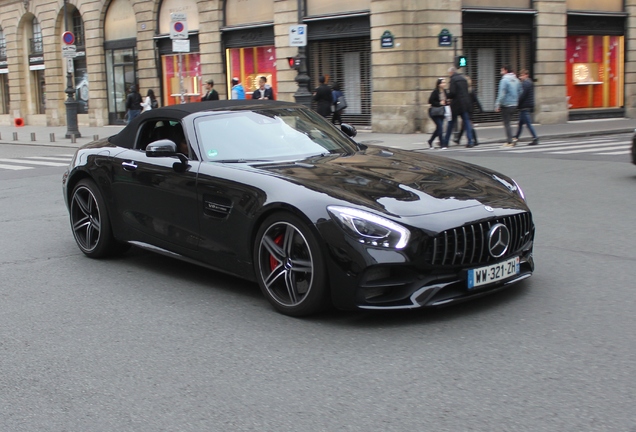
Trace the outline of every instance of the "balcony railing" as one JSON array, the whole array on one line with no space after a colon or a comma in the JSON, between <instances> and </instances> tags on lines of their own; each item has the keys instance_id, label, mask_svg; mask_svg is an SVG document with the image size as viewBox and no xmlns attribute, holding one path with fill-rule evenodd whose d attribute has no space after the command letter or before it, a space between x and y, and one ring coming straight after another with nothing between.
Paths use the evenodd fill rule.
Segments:
<instances>
[{"instance_id":1,"label":"balcony railing","mask_svg":"<svg viewBox=\"0 0 636 432\"><path fill-rule=\"evenodd\" d=\"M7 60L6 44L0 44L0 60Z\"/></svg>"},{"instance_id":2,"label":"balcony railing","mask_svg":"<svg viewBox=\"0 0 636 432\"><path fill-rule=\"evenodd\" d=\"M40 36L40 38L34 38L30 39L30 54L32 55L43 54L43 40Z\"/></svg>"}]
</instances>

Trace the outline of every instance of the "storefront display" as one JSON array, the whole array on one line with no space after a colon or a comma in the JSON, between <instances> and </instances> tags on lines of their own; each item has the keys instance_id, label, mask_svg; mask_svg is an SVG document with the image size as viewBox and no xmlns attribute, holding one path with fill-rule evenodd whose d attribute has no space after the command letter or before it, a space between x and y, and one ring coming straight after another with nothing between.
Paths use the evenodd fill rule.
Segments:
<instances>
[{"instance_id":1,"label":"storefront display","mask_svg":"<svg viewBox=\"0 0 636 432\"><path fill-rule=\"evenodd\" d=\"M199 53L185 53L181 55L181 75L179 75L179 54L162 55L162 72L163 106L173 105L182 103L182 95L184 103L195 102L200 101L202 92L201 88L202 80ZM181 87L181 77L183 81L183 90Z\"/></svg>"},{"instance_id":2,"label":"storefront display","mask_svg":"<svg viewBox=\"0 0 636 432\"><path fill-rule=\"evenodd\" d=\"M566 75L567 91L570 109L587 108L614 108L623 106L624 70L624 36L590 35L572 35L567 37L567 62Z\"/></svg>"},{"instance_id":3,"label":"storefront display","mask_svg":"<svg viewBox=\"0 0 636 432\"><path fill-rule=\"evenodd\" d=\"M272 87L275 99L278 91L276 76L276 54L274 46L258 46L260 47L238 48L230 48L226 50L227 65L228 73L228 80L236 76L243 85L248 99L252 97L252 93L259 87L259 78L262 76L266 77L268 85ZM228 82L228 94L231 94L231 84Z\"/></svg>"}]
</instances>

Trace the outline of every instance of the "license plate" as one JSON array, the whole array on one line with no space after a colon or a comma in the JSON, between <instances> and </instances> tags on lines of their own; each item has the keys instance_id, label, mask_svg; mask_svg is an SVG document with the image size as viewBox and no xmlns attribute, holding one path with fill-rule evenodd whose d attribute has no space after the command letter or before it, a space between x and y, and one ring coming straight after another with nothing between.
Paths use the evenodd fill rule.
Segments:
<instances>
[{"instance_id":1,"label":"license plate","mask_svg":"<svg viewBox=\"0 0 636 432\"><path fill-rule=\"evenodd\" d=\"M518 256L499 263L474 269L468 270L467 284L469 289L488 284L519 274L520 270L520 260Z\"/></svg>"}]
</instances>

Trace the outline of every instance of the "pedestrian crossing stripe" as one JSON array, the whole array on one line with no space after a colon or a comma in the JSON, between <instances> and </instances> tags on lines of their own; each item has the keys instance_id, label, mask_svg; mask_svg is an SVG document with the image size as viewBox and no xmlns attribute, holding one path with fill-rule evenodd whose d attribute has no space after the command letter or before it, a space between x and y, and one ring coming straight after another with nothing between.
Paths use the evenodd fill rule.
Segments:
<instances>
[{"instance_id":1,"label":"pedestrian crossing stripe","mask_svg":"<svg viewBox=\"0 0 636 432\"><path fill-rule=\"evenodd\" d=\"M8 170L15 171L32 169L36 167L67 167L73 156L71 155L63 155L59 156L32 156L21 158L0 158L0 170Z\"/></svg>"},{"instance_id":2,"label":"pedestrian crossing stripe","mask_svg":"<svg viewBox=\"0 0 636 432\"><path fill-rule=\"evenodd\" d=\"M18 165L10 165L0 164L0 169L13 170L17 171L18 170L24 170L33 169L33 167L22 166Z\"/></svg>"}]
</instances>

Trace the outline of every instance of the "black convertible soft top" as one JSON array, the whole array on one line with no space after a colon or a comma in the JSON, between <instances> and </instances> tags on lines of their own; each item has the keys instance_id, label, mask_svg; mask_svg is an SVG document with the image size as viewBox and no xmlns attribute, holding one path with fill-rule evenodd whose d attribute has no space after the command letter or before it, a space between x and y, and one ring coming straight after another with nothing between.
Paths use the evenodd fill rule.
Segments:
<instances>
[{"instance_id":1,"label":"black convertible soft top","mask_svg":"<svg viewBox=\"0 0 636 432\"><path fill-rule=\"evenodd\" d=\"M276 108L300 108L304 106L294 103L277 101L249 100L219 100L217 101L207 101L166 106L150 110L138 116L129 124L117 134L108 138L108 142L121 147L130 148L134 143L136 138L140 123L150 120L157 119L163 119L180 120L193 113L207 111L244 110L269 109Z\"/></svg>"}]
</instances>

